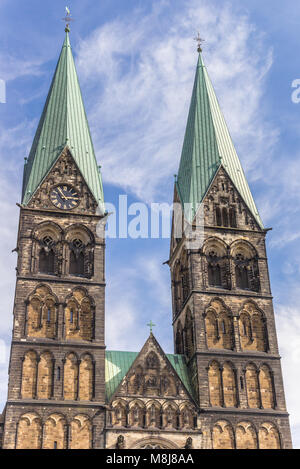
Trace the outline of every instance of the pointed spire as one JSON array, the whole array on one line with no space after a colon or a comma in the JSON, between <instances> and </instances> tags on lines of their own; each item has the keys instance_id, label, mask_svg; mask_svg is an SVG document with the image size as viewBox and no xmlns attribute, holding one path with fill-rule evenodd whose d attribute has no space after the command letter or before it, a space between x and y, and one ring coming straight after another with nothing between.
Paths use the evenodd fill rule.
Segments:
<instances>
[{"instance_id":1,"label":"pointed spire","mask_svg":"<svg viewBox=\"0 0 300 469\"><path fill-rule=\"evenodd\" d=\"M68 31L66 31L65 39L48 95L24 172L24 179L22 201L26 206L59 157L64 148L68 147L87 184L98 204L102 206L104 201L101 175L99 171L95 155L76 70L71 48Z\"/></svg>"},{"instance_id":2,"label":"pointed spire","mask_svg":"<svg viewBox=\"0 0 300 469\"><path fill-rule=\"evenodd\" d=\"M203 200L219 168L223 166L260 227L264 228L251 193L244 173L216 96L201 55L200 49L199 54L194 85L183 146L177 183L178 192L182 204L191 204L192 209L189 222L194 217L197 207Z\"/></svg>"}]
</instances>

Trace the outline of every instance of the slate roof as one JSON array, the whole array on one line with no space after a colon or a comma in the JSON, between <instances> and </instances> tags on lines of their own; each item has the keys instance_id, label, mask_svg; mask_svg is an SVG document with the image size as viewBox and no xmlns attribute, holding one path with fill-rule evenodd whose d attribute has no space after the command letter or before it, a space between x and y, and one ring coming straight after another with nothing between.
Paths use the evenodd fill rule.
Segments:
<instances>
[{"instance_id":1,"label":"slate roof","mask_svg":"<svg viewBox=\"0 0 300 469\"><path fill-rule=\"evenodd\" d=\"M53 166L64 148L68 147L88 186L99 205L103 205L104 199L101 175L96 159L77 75L68 33L67 32L48 95L27 162L24 169L22 201L23 205L27 205L33 195Z\"/></svg>"},{"instance_id":2,"label":"slate roof","mask_svg":"<svg viewBox=\"0 0 300 469\"><path fill-rule=\"evenodd\" d=\"M237 154L211 82L201 55L199 55L194 85L183 146L177 182L177 188L182 204L190 204L191 210L186 215L191 223L196 213L197 207L203 200L219 168L223 166L261 229L263 229L263 224L258 212L242 167Z\"/></svg>"}]
</instances>

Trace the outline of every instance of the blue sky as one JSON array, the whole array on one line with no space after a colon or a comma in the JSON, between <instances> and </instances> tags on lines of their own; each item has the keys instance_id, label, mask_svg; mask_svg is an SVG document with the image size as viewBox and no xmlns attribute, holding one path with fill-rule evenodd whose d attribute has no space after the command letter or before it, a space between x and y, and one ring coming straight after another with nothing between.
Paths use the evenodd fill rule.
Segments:
<instances>
[{"instance_id":1,"label":"blue sky","mask_svg":"<svg viewBox=\"0 0 300 469\"><path fill-rule=\"evenodd\" d=\"M71 40L98 160L102 167L106 201L116 202L119 194L127 194L129 203L138 201L171 203L173 192L173 174L177 172L197 58L193 38L199 29L205 39L204 58L264 223L274 229L268 235L269 263L288 407L290 412L295 447L300 447L300 410L297 391L300 378L300 217L300 106L291 102L292 82L300 77L299 32L300 6L296 0L251 0L222 2L218 0L157 0L153 1L125 0L73 0L69 5L76 20L72 25ZM0 256L0 337L5 344L6 358L0 364L0 401L4 406L7 384L7 368L12 320L16 255L11 253L16 244L18 213L24 159L28 154L64 37L62 18L67 1L55 0L0 0L0 79L6 81L7 91L6 104L0 104L0 206L2 217L0 228L1 249ZM172 352L171 306L169 272L163 262L168 259L169 240L127 240L107 241L107 346L116 349L139 350L149 334L146 325L150 318L156 323L155 334L166 351Z\"/></svg>"}]
</instances>

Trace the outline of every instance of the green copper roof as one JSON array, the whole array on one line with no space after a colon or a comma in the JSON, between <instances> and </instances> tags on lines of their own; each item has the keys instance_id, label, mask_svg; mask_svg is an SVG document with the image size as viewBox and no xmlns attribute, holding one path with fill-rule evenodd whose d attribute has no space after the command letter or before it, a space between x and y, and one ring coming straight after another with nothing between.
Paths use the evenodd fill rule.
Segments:
<instances>
[{"instance_id":1,"label":"green copper roof","mask_svg":"<svg viewBox=\"0 0 300 469\"><path fill-rule=\"evenodd\" d=\"M90 190L99 204L103 204L103 190L101 177L95 155L81 93L68 34L67 32L46 102L43 111L24 172L22 202L26 205L29 201L64 149L67 145Z\"/></svg>"},{"instance_id":2,"label":"green copper roof","mask_svg":"<svg viewBox=\"0 0 300 469\"><path fill-rule=\"evenodd\" d=\"M107 400L110 399L120 384L139 354L138 352L110 351L106 351L105 370L106 394ZM166 356L175 370L179 377L190 394L193 396L193 390L190 381L186 362L184 356L180 355L166 354Z\"/></svg>"},{"instance_id":3,"label":"green copper roof","mask_svg":"<svg viewBox=\"0 0 300 469\"><path fill-rule=\"evenodd\" d=\"M187 215L190 222L194 217L198 206L203 200L220 166L224 167L241 196L260 227L263 228L263 224L250 191L246 178L237 154L207 71L200 53L199 55L195 80L182 152L177 184L179 195L183 204L191 204L191 210Z\"/></svg>"}]
</instances>

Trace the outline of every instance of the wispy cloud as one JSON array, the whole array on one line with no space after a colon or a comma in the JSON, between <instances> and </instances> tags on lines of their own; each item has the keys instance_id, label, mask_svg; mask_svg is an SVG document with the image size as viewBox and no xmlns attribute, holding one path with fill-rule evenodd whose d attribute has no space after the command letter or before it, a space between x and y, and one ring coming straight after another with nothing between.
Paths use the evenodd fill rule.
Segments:
<instances>
[{"instance_id":1,"label":"wispy cloud","mask_svg":"<svg viewBox=\"0 0 300 469\"><path fill-rule=\"evenodd\" d=\"M192 2L187 3L184 9L177 14L167 15L172 6L169 2L160 2L151 13L145 16L141 10L105 25L95 31L81 43L77 59L80 76L90 96L90 114L98 157L101 162L105 181L122 186L144 199L169 198L172 175L178 168L179 161L197 59L191 34L199 28L202 35L208 39L204 55L234 137L243 155L244 162L251 173L256 160L262 156L262 152L273 147L278 137L278 132L265 122L262 116L262 97L264 90L264 78L272 63L272 51L264 48L263 36L258 33L245 16L238 15L230 6L216 7L215 2ZM259 177L256 170L252 177Z\"/></svg>"}]
</instances>

